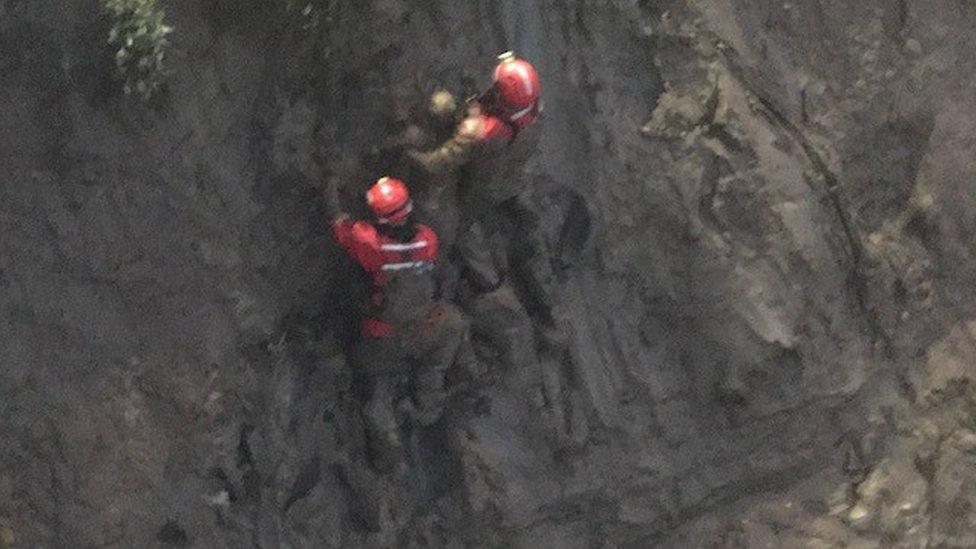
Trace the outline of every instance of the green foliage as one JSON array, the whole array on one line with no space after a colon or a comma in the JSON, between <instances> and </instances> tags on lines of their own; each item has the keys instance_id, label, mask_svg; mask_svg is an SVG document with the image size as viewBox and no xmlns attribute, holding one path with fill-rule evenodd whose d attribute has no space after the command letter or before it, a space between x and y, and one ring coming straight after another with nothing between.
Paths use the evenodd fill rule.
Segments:
<instances>
[{"instance_id":1,"label":"green foliage","mask_svg":"<svg viewBox=\"0 0 976 549\"><path fill-rule=\"evenodd\" d=\"M116 63L123 82L123 88L126 94L136 93L144 100L150 99L159 88L165 78L164 63L168 43L167 37L173 30L164 24L164 11L155 0L102 0L105 7L114 17L114 24L109 35L109 43L118 48L115 55Z\"/></svg>"}]
</instances>

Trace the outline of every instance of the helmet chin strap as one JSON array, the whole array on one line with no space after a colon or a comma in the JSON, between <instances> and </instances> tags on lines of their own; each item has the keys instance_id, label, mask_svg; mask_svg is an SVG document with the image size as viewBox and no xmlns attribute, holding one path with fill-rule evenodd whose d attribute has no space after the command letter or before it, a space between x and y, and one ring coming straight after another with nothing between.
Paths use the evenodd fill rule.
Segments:
<instances>
[{"instance_id":1,"label":"helmet chin strap","mask_svg":"<svg viewBox=\"0 0 976 549\"><path fill-rule=\"evenodd\" d=\"M388 216L384 217L377 217L377 223L387 225L402 225L406 220L408 215L412 213L413 207L412 200L406 203L401 209L393 212ZM391 219L393 215L403 216L398 221Z\"/></svg>"},{"instance_id":2,"label":"helmet chin strap","mask_svg":"<svg viewBox=\"0 0 976 549\"><path fill-rule=\"evenodd\" d=\"M533 111L535 107L535 102L533 104L513 114L509 118L509 122L515 122L526 115Z\"/></svg>"}]
</instances>

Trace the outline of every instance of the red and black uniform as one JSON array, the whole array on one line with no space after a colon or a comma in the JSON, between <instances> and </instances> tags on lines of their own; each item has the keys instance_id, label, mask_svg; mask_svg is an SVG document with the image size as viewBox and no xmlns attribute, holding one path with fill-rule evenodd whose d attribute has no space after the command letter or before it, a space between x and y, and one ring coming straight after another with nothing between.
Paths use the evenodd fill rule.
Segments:
<instances>
[{"instance_id":1,"label":"red and black uniform","mask_svg":"<svg viewBox=\"0 0 976 549\"><path fill-rule=\"evenodd\" d=\"M368 310L361 327L364 336L377 338L384 337L427 320L434 307L436 288L433 271L438 258L438 239L433 230L423 224L410 227L392 227L381 230L368 222L341 220L332 225L333 238L369 275L373 288Z\"/></svg>"},{"instance_id":2,"label":"red and black uniform","mask_svg":"<svg viewBox=\"0 0 976 549\"><path fill-rule=\"evenodd\" d=\"M395 411L406 401L415 421L428 425L440 418L446 398L445 373L458 361L472 360L467 324L453 305L436 303L434 269L438 256L439 244L436 232L424 225L415 225L405 221L412 207L401 181L381 180L366 196L379 222L351 221L338 214L337 204L332 204L332 238L368 273L373 289L366 316L361 324L362 336L351 358L356 371L369 382L369 396L363 412L375 465L382 469L392 468L403 459L404 452L399 427L401 419ZM404 379L408 380L412 399L403 401L397 388Z\"/></svg>"}]
</instances>

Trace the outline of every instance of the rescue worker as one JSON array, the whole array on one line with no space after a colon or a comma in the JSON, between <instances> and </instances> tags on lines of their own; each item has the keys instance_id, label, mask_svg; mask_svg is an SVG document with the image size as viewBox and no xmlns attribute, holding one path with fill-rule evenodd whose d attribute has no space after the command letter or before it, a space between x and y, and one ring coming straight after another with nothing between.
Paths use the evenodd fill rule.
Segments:
<instances>
[{"instance_id":1,"label":"rescue worker","mask_svg":"<svg viewBox=\"0 0 976 549\"><path fill-rule=\"evenodd\" d=\"M457 175L463 166L478 173L478 185L466 190L469 197L468 202L480 208L497 205L518 195L524 185L518 173L535 148L537 131L528 131L541 114L540 94L541 86L539 75L529 62L517 58L511 51L499 56L499 63L493 72L493 84L484 94L469 101L467 117L461 122L453 136L440 146L427 152L415 151L409 154L414 162L428 172L435 174L453 173Z\"/></svg>"},{"instance_id":2,"label":"rescue worker","mask_svg":"<svg viewBox=\"0 0 976 549\"><path fill-rule=\"evenodd\" d=\"M421 425L431 425L440 418L446 399L445 374L456 361L471 351L467 327L456 307L435 302L436 281L433 274L439 251L438 237L430 227L411 221L412 202L406 187L399 179L385 177L378 180L366 193L366 200L376 219L372 222L351 220L339 207L338 189L335 180L330 180L328 186L329 202L328 209L333 239L366 271L372 286L372 294L361 327L361 338L351 358L357 373L365 377L369 394L364 414L371 455L377 470L389 471L402 462L404 449L399 426L403 415ZM399 387L405 378L412 395L400 401Z\"/></svg>"},{"instance_id":3,"label":"rescue worker","mask_svg":"<svg viewBox=\"0 0 976 549\"><path fill-rule=\"evenodd\" d=\"M553 334L555 321L551 309L551 288L554 284L554 273L545 251L547 247L538 227L538 217L531 204L531 187L524 172L525 165L536 149L540 130L539 120L542 114L540 77L531 63L507 52L499 56L499 62L493 73L493 83L487 92L469 102L467 116L459 125L454 135L440 146L430 151L412 151L409 155L415 164L436 180L457 181L462 213L457 248L465 269L466 278L478 292L492 292L504 283L504 275L497 267L499 263L508 263L510 267L519 271L523 291L532 302L532 309L541 313L548 334ZM507 219L514 227L516 236L507 250L493 253L487 236L501 227Z\"/></svg>"}]
</instances>

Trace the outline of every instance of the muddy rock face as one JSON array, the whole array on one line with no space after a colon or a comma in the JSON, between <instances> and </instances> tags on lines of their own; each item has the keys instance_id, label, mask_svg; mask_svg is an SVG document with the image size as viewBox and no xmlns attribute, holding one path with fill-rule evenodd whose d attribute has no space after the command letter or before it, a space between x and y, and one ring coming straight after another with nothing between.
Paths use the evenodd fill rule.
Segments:
<instances>
[{"instance_id":1,"label":"muddy rock face","mask_svg":"<svg viewBox=\"0 0 976 549\"><path fill-rule=\"evenodd\" d=\"M95 0L72 2L0 0L0 508L0 547L121 546L247 547L451 546L582 547L967 547L976 545L972 495L976 481L973 377L976 209L973 72L976 7L963 2L784 2L669 0L654 2L405 2L382 0L314 4L325 24L313 30L270 1L168 2L167 23L175 28L167 89L149 105L121 95L105 40L109 24ZM356 375L345 360L364 288L355 270L329 240L320 183L328 174L341 176L350 206L382 162L376 148L443 86L461 97L483 85L495 53L511 48L536 62L544 78L545 124L538 152L525 169L558 283L548 302L563 332L560 345L543 345L538 308L513 283L466 306L485 382L456 396L442 422L412 435L409 486L397 485L366 467ZM449 220L454 199L448 192L437 200Z\"/></svg>"}]
</instances>

